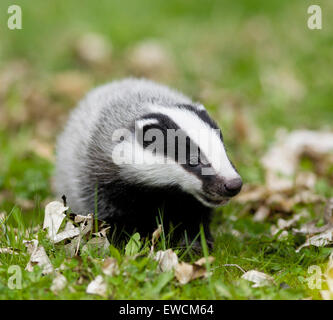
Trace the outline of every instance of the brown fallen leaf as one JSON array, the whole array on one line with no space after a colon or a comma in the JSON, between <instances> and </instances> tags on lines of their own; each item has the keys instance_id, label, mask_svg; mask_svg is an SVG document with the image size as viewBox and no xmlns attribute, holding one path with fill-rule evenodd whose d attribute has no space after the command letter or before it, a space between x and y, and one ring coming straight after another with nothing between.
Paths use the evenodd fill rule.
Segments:
<instances>
[{"instance_id":1,"label":"brown fallen leaf","mask_svg":"<svg viewBox=\"0 0 333 320\"><path fill-rule=\"evenodd\" d=\"M73 229L66 230L64 231L59 233L54 237L53 242L56 243L63 241L63 240L73 238L80 235L80 230L79 228L75 228Z\"/></svg>"},{"instance_id":2,"label":"brown fallen leaf","mask_svg":"<svg viewBox=\"0 0 333 320\"><path fill-rule=\"evenodd\" d=\"M248 185L244 185L244 186L241 193L235 197L236 201L240 203L245 204L249 202L254 202L256 203L265 200L269 194L269 191L264 187L266 186L261 186L246 184Z\"/></svg>"},{"instance_id":3,"label":"brown fallen leaf","mask_svg":"<svg viewBox=\"0 0 333 320\"><path fill-rule=\"evenodd\" d=\"M296 234L307 235L313 235L325 232L330 229L333 228L333 225L331 215L331 199L329 199L325 207L324 215L324 219L325 223L323 226L317 227L317 224L319 220L319 218L317 218L304 224L297 229L295 227L292 231Z\"/></svg>"},{"instance_id":4,"label":"brown fallen leaf","mask_svg":"<svg viewBox=\"0 0 333 320\"><path fill-rule=\"evenodd\" d=\"M266 219L269 215L270 214L270 210L267 206L263 205L258 208L258 209L255 213L253 219L256 222L262 222L266 220Z\"/></svg>"},{"instance_id":5,"label":"brown fallen leaf","mask_svg":"<svg viewBox=\"0 0 333 320\"><path fill-rule=\"evenodd\" d=\"M71 240L69 243L65 244L64 249L67 257L71 258L75 257L78 251L78 248L79 244L83 245L87 242L85 240L80 238L81 237L76 237L72 239Z\"/></svg>"},{"instance_id":6,"label":"brown fallen leaf","mask_svg":"<svg viewBox=\"0 0 333 320\"><path fill-rule=\"evenodd\" d=\"M176 253L173 252L172 249L168 249L165 251L161 251L161 250L157 252L154 258L154 260L158 261L159 270L162 272L169 271L175 268L178 264L178 258L176 254Z\"/></svg>"},{"instance_id":7,"label":"brown fallen leaf","mask_svg":"<svg viewBox=\"0 0 333 320\"><path fill-rule=\"evenodd\" d=\"M3 254L7 254L16 255L19 253L15 251L15 249L9 247L7 248L0 248L0 253Z\"/></svg>"},{"instance_id":8,"label":"brown fallen leaf","mask_svg":"<svg viewBox=\"0 0 333 320\"><path fill-rule=\"evenodd\" d=\"M108 258L105 259L103 263L102 270L105 275L110 276L118 275L119 273L119 268L118 264L117 259L108 257Z\"/></svg>"},{"instance_id":9,"label":"brown fallen leaf","mask_svg":"<svg viewBox=\"0 0 333 320\"><path fill-rule=\"evenodd\" d=\"M177 280L178 280L180 284L185 284L195 279L203 277L207 277L208 275L206 267L206 258L204 257L195 262L194 264L190 264L188 263L182 262L176 265L175 270L175 276ZM208 260L208 263L212 263L215 259L214 257L209 256L207 260Z\"/></svg>"},{"instance_id":10,"label":"brown fallen leaf","mask_svg":"<svg viewBox=\"0 0 333 320\"><path fill-rule=\"evenodd\" d=\"M103 297L105 297L107 292L107 285L101 275L98 275L94 280L90 282L88 286L87 285L86 293L91 294L99 295Z\"/></svg>"},{"instance_id":11,"label":"brown fallen leaf","mask_svg":"<svg viewBox=\"0 0 333 320\"><path fill-rule=\"evenodd\" d=\"M56 294L61 291L65 288L67 284L67 280L65 276L59 273L57 273L56 277L53 279L52 284L50 288L51 291Z\"/></svg>"},{"instance_id":12,"label":"brown fallen leaf","mask_svg":"<svg viewBox=\"0 0 333 320\"><path fill-rule=\"evenodd\" d=\"M32 240L30 241L24 241L24 243L27 248L30 255L30 259L25 269L30 272L34 271L33 270L34 265L39 265L42 269L42 273L44 274L48 274L54 272L54 268L49 259L43 246L42 246L38 244L38 240Z\"/></svg>"},{"instance_id":13,"label":"brown fallen leaf","mask_svg":"<svg viewBox=\"0 0 333 320\"><path fill-rule=\"evenodd\" d=\"M299 252L302 248L310 246L322 247L333 243L333 227L321 233L311 237L307 239L305 243L298 248L297 247L296 252Z\"/></svg>"},{"instance_id":14,"label":"brown fallen leaf","mask_svg":"<svg viewBox=\"0 0 333 320\"><path fill-rule=\"evenodd\" d=\"M213 263L215 260L216 259L212 256L208 256L207 259L204 257L201 258L197 260L194 264L198 266L205 266L207 261L208 261L209 264Z\"/></svg>"},{"instance_id":15,"label":"brown fallen leaf","mask_svg":"<svg viewBox=\"0 0 333 320\"><path fill-rule=\"evenodd\" d=\"M287 229L289 229L297 223L302 217L306 217L310 215L309 214L308 212L304 210L298 214L295 214L292 218L288 220L282 219L283 218L278 219L276 227L275 225L272 225L271 228L271 233L274 237L277 233L281 232L278 238L279 239L283 239L287 237L288 236L288 232Z\"/></svg>"},{"instance_id":16,"label":"brown fallen leaf","mask_svg":"<svg viewBox=\"0 0 333 320\"><path fill-rule=\"evenodd\" d=\"M175 276L177 280L178 280L180 284L185 284L191 281L192 280L193 270L193 265L183 262L182 262L175 266Z\"/></svg>"},{"instance_id":17,"label":"brown fallen leaf","mask_svg":"<svg viewBox=\"0 0 333 320\"><path fill-rule=\"evenodd\" d=\"M136 44L128 51L127 56L128 64L129 68L134 74L143 76L147 76L155 78L167 78L174 74L176 70L174 64L173 60L169 51L164 45L158 41L154 40L147 40Z\"/></svg>"},{"instance_id":18,"label":"brown fallen leaf","mask_svg":"<svg viewBox=\"0 0 333 320\"><path fill-rule=\"evenodd\" d=\"M88 64L95 65L102 65L107 63L110 61L112 50L111 44L103 35L95 33L88 33L79 37L76 43L75 49L75 53L76 53L80 60Z\"/></svg>"},{"instance_id":19,"label":"brown fallen leaf","mask_svg":"<svg viewBox=\"0 0 333 320\"><path fill-rule=\"evenodd\" d=\"M157 229L153 232L152 237L152 243L150 251L150 255L153 255L154 250L156 242L157 242L160 237L162 233L162 226L163 225L159 224Z\"/></svg>"},{"instance_id":20,"label":"brown fallen leaf","mask_svg":"<svg viewBox=\"0 0 333 320\"><path fill-rule=\"evenodd\" d=\"M54 76L52 81L51 88L53 93L62 97L66 97L72 100L72 101L76 101L82 97L88 90L92 85L92 79L88 74L74 70L70 71L67 71L59 73Z\"/></svg>"},{"instance_id":21,"label":"brown fallen leaf","mask_svg":"<svg viewBox=\"0 0 333 320\"><path fill-rule=\"evenodd\" d=\"M317 177L315 173L311 172L306 172L306 171L304 172L299 172L296 174L295 185L296 188L300 188L313 189L315 186L317 179Z\"/></svg>"},{"instance_id":22,"label":"brown fallen leaf","mask_svg":"<svg viewBox=\"0 0 333 320\"><path fill-rule=\"evenodd\" d=\"M253 284L252 287L255 288L264 286L268 286L274 284L274 278L262 272L260 272L255 270L251 270L249 271L248 271L241 276L241 278L249 281L254 283Z\"/></svg>"},{"instance_id":23,"label":"brown fallen leaf","mask_svg":"<svg viewBox=\"0 0 333 320\"><path fill-rule=\"evenodd\" d=\"M48 235L48 237L53 241L66 215L63 213L70 208L64 206L61 202L57 201L54 201L50 203L45 207L45 214L44 218L43 229L47 229Z\"/></svg>"},{"instance_id":24,"label":"brown fallen leaf","mask_svg":"<svg viewBox=\"0 0 333 320\"><path fill-rule=\"evenodd\" d=\"M266 171L266 185L269 190L276 191L283 191L292 189L294 186L294 180L295 174L300 158L304 153L319 156L327 154L333 151L333 132L325 132L305 130L296 130L288 134L280 132L277 141L268 151L262 159L262 163Z\"/></svg>"},{"instance_id":25,"label":"brown fallen leaf","mask_svg":"<svg viewBox=\"0 0 333 320\"><path fill-rule=\"evenodd\" d=\"M110 244L107 238L105 237L95 237L91 239L82 247L82 248L81 252L89 252L90 250L95 251L99 254L98 255L102 256L107 254Z\"/></svg>"}]
</instances>

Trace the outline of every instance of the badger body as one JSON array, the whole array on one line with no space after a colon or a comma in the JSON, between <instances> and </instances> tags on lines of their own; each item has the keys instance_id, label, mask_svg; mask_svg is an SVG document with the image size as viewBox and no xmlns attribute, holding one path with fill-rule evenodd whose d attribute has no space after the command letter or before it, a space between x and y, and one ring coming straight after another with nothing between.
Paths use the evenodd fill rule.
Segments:
<instances>
[{"instance_id":1,"label":"badger body","mask_svg":"<svg viewBox=\"0 0 333 320\"><path fill-rule=\"evenodd\" d=\"M165 228L173 224L175 240L181 238L186 231L189 240L193 239L199 231L199 224L203 224L208 239L210 238L209 225L212 209L225 203L241 189L242 181L226 154L221 133L217 133L218 126L209 116L205 108L182 94L165 86L143 79L126 79L101 86L91 91L73 111L63 132L58 138L56 155L55 187L59 196L65 195L73 212L84 214L97 211L99 218L105 220L118 229L130 233L136 230L142 234L151 233L157 226L156 218L162 215ZM155 140L150 136L145 140L147 132L157 128L163 135L165 144L161 149L152 151L150 147ZM181 133L186 139L176 138L176 151L170 156L166 149L170 142L166 140L167 134L171 129ZM168 159L167 163L141 162L136 161L141 153L148 159ZM185 160L180 162L179 148L185 145ZM193 132L199 132L202 128L203 139L198 138ZM194 154L188 146L193 144L199 152ZM139 141L137 132L141 133L144 139ZM209 174L203 174L203 169L208 169ZM214 145L210 153L208 144ZM121 153L116 150L120 147Z\"/></svg>"}]
</instances>

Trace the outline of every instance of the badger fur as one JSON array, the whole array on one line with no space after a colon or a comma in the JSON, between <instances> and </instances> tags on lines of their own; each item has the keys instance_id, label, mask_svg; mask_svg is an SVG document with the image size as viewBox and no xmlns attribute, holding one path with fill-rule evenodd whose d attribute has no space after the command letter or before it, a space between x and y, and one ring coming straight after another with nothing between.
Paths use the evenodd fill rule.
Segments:
<instances>
[{"instance_id":1,"label":"badger fur","mask_svg":"<svg viewBox=\"0 0 333 320\"><path fill-rule=\"evenodd\" d=\"M165 86L143 79L126 79L101 86L91 91L71 114L66 127L58 139L56 155L55 187L59 196L65 195L73 212L84 214L97 211L100 219L108 221L119 230L125 230L128 234L135 230L143 234L151 233L156 227L156 217L163 216L164 228L174 225L174 236L177 240L186 233L190 242L198 233L202 222L207 238L210 239L209 226L212 208L224 204L241 190L242 180L226 154L222 136L216 123L211 119L203 105L196 103L182 94ZM165 146L162 150L152 151L150 147L154 139L145 136L150 129L159 129L166 139L168 129L174 129L186 136L185 140L176 139L176 151L170 158ZM167 163L137 162L136 157L140 152L149 158L168 159ZM185 161L181 164L177 147L182 147L181 141L186 141ZM193 161L190 145L195 145L198 151ZM137 132L141 132L145 138L141 142L137 137ZM194 132L205 132L200 140ZM203 169L210 169L209 174L203 174ZM208 144L212 145L212 152L208 152ZM119 134L119 130L125 130L126 134ZM121 146L122 153L115 151ZM131 161L121 161L124 154L124 158ZM163 140L168 146L169 141Z\"/></svg>"}]
</instances>

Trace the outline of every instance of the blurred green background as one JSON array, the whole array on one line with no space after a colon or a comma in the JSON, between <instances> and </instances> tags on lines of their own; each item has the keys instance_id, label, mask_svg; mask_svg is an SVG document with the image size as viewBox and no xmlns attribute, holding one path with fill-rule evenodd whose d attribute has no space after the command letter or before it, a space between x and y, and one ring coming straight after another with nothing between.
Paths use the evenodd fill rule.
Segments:
<instances>
[{"instance_id":1,"label":"blurred green background","mask_svg":"<svg viewBox=\"0 0 333 320\"><path fill-rule=\"evenodd\" d=\"M145 76L175 87L205 104L221 125L230 153L246 182L261 182L263 176L259 158L272 142L277 129L317 128L332 128L333 112L333 70L332 1L315 1L322 7L323 21L323 30L310 30L307 26L307 8L313 2L304 0L288 1L220 1L204 0L192 1L117 1L101 0L97 2L89 1L59 0L52 2L41 0L14 2L22 7L22 30L11 30L7 28L8 6L14 4L10 1L1 0L0 8L0 210L10 210L14 203L30 211L37 200L43 200L51 195L50 180L54 155L53 147L56 136L64 124L69 111L88 90L101 83L128 76Z\"/></svg>"}]
</instances>

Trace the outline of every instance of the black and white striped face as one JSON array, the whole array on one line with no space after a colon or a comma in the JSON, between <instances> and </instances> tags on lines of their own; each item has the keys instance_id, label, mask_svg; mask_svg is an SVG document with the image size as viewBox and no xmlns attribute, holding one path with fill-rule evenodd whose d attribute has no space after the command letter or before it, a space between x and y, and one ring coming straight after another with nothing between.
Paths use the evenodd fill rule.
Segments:
<instances>
[{"instance_id":1,"label":"black and white striped face","mask_svg":"<svg viewBox=\"0 0 333 320\"><path fill-rule=\"evenodd\" d=\"M150 113L137 120L135 129L136 137L135 141L136 151L130 155L134 161L123 169L124 175L137 181L154 186L165 186L176 185L185 191L191 194L207 206L218 206L223 204L240 192L242 185L242 180L227 156L224 146L221 132L215 122L211 119L203 106L179 105L174 108L150 105ZM142 154L145 162L141 163L138 158L142 159Z\"/></svg>"}]
</instances>

